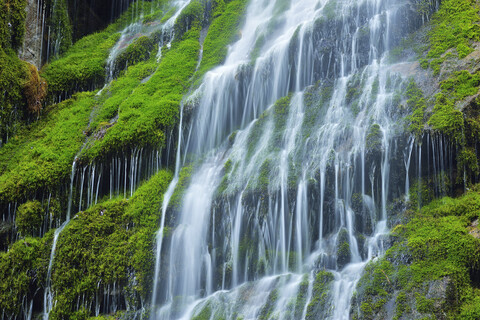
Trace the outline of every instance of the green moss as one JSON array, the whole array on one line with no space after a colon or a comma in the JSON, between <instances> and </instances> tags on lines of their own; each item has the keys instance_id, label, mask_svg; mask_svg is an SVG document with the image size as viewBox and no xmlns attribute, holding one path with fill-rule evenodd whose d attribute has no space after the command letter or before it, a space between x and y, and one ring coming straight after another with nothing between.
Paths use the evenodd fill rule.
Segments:
<instances>
[{"instance_id":1,"label":"green moss","mask_svg":"<svg viewBox=\"0 0 480 320\"><path fill-rule=\"evenodd\" d=\"M44 219L44 212L41 203L38 201L29 201L19 206L18 210L16 214L16 225L20 233L24 236L30 236L38 234L42 223Z\"/></svg>"},{"instance_id":2,"label":"green moss","mask_svg":"<svg viewBox=\"0 0 480 320\"><path fill-rule=\"evenodd\" d=\"M0 47L3 49L11 48L15 50L19 49L23 45L23 41L25 33L25 26L26 10L27 0L0 0Z\"/></svg>"},{"instance_id":3,"label":"green moss","mask_svg":"<svg viewBox=\"0 0 480 320\"><path fill-rule=\"evenodd\" d=\"M433 111L433 113L427 123L432 127L432 129L445 135L456 141L457 143L462 144L464 137L464 120L462 112L456 109L454 103L443 94L438 94L436 97L436 102Z\"/></svg>"},{"instance_id":4,"label":"green moss","mask_svg":"<svg viewBox=\"0 0 480 320\"><path fill-rule=\"evenodd\" d=\"M480 269L480 240L473 237L468 232L471 221L478 218L478 192L473 191L458 199L446 198L432 202L426 206L405 225L397 226L392 233L397 242L389 249L384 257L368 264L358 285L355 300L356 305L369 305L372 309L364 308L356 315L356 319L368 319L374 315L387 314L383 307L375 309L381 302L396 299L396 319L407 318L411 315L413 308L423 316L433 318L444 315L450 318L457 318L465 310L475 312L470 303L480 295L473 287L471 276ZM441 287L440 295L435 295L430 286Z\"/></svg>"},{"instance_id":5,"label":"green moss","mask_svg":"<svg viewBox=\"0 0 480 320\"><path fill-rule=\"evenodd\" d=\"M480 27L478 24L480 18L477 13L478 9L478 5L476 1L468 0L446 0L441 3L439 11L433 17L433 28L429 35L430 45L430 49L427 58L438 58L450 48L457 48L461 59L470 52L470 42L480 40Z\"/></svg>"},{"instance_id":6,"label":"green moss","mask_svg":"<svg viewBox=\"0 0 480 320\"><path fill-rule=\"evenodd\" d=\"M408 130L415 135L418 140L422 134L424 128L425 122L425 114L426 104L423 92L416 84L412 79L407 87L406 94L407 102L407 106L411 113L407 118L409 125Z\"/></svg>"},{"instance_id":7,"label":"green moss","mask_svg":"<svg viewBox=\"0 0 480 320\"><path fill-rule=\"evenodd\" d=\"M415 208L419 208L433 200L434 200L434 193L431 182L425 179L420 179L413 182L410 188L409 193L409 203L411 207Z\"/></svg>"},{"instance_id":8,"label":"green moss","mask_svg":"<svg viewBox=\"0 0 480 320\"><path fill-rule=\"evenodd\" d=\"M109 50L113 47L115 43L119 38L119 34L109 31L103 31L85 37L78 41L67 51L63 57L44 66L41 71L42 76L46 79L49 86L48 90L51 100L56 100L59 95L72 94L78 91L87 91L104 84L106 60L109 54Z\"/></svg>"},{"instance_id":9,"label":"green moss","mask_svg":"<svg viewBox=\"0 0 480 320\"><path fill-rule=\"evenodd\" d=\"M111 93L118 92L114 97L104 103L108 111L99 111L104 114L113 115L118 111L118 120L109 127L100 138L90 139L89 143L82 156L89 159L101 157L109 153L122 150L133 145L137 147L147 146L161 146L165 144L166 136L165 132L175 126L178 120L179 107L182 96L190 86L189 81L195 70L200 47L198 40L199 34L198 29L193 29L184 34L182 41L173 43L171 49L165 52L158 67L151 77L143 84L137 75L146 64L139 67L135 66L134 70L128 69L124 79L118 80L118 84L113 84ZM109 97L109 91L105 91L105 97ZM96 123L101 122L98 118Z\"/></svg>"},{"instance_id":10,"label":"green moss","mask_svg":"<svg viewBox=\"0 0 480 320\"><path fill-rule=\"evenodd\" d=\"M407 302L407 298L406 293L402 291L397 296L395 302L396 300L396 307L394 319L397 320L401 318L403 314L407 311L408 307Z\"/></svg>"},{"instance_id":11,"label":"green moss","mask_svg":"<svg viewBox=\"0 0 480 320\"><path fill-rule=\"evenodd\" d=\"M442 81L441 86L442 91L448 93L453 99L457 100L461 100L469 96L474 95L478 93L478 89L480 85L480 73L472 74L464 69L463 71L455 72L451 77L446 80Z\"/></svg>"},{"instance_id":12,"label":"green moss","mask_svg":"<svg viewBox=\"0 0 480 320\"><path fill-rule=\"evenodd\" d=\"M416 302L416 307L419 312L424 313L432 313L432 312L434 308L434 301L433 299L429 299L422 295L418 293L415 294Z\"/></svg>"},{"instance_id":13,"label":"green moss","mask_svg":"<svg viewBox=\"0 0 480 320\"><path fill-rule=\"evenodd\" d=\"M124 50L118 57L115 62L117 65L124 66L132 65L137 63L141 61L148 60L151 52L154 48L155 44L152 38L146 36L142 36L137 39Z\"/></svg>"},{"instance_id":14,"label":"green moss","mask_svg":"<svg viewBox=\"0 0 480 320\"><path fill-rule=\"evenodd\" d=\"M337 250L336 254L337 258L337 265L339 268L343 268L346 264L350 262L351 256L350 246L349 239L348 231L346 229L342 229L339 233L337 239Z\"/></svg>"},{"instance_id":15,"label":"green moss","mask_svg":"<svg viewBox=\"0 0 480 320\"><path fill-rule=\"evenodd\" d=\"M49 91L50 99L57 100L58 96L67 97L75 92L92 90L99 87L104 84L106 62L111 49L120 37L120 31L130 23L134 12L140 8L145 12L153 12L157 14L158 10L149 7L155 5L148 1L141 1L139 2L134 2L125 13L120 16L116 21L100 32L89 35L79 40L71 48L59 50L61 55L56 59L42 68L42 76L46 78L49 85ZM147 45L145 37L137 45L133 45L123 57L125 62L129 59L136 61L143 60L148 53L139 45ZM65 0L61 0L60 5L62 6Z\"/></svg>"},{"instance_id":16,"label":"green moss","mask_svg":"<svg viewBox=\"0 0 480 320\"><path fill-rule=\"evenodd\" d=\"M193 165L188 165L190 166L185 166L180 170L178 182L170 201L170 205L175 208L179 209L179 207L181 204L181 200L183 197L185 191L189 184L191 180L191 176L194 168Z\"/></svg>"},{"instance_id":17,"label":"green moss","mask_svg":"<svg viewBox=\"0 0 480 320\"><path fill-rule=\"evenodd\" d=\"M41 239L35 238L26 238L17 242L10 247L8 252L0 252L0 309L4 312L6 317L10 316L14 317L20 314L23 300L26 297L31 300L35 293L36 288L41 288L45 282L49 259L51 244L53 237L53 232L50 232Z\"/></svg>"},{"instance_id":18,"label":"green moss","mask_svg":"<svg viewBox=\"0 0 480 320\"><path fill-rule=\"evenodd\" d=\"M152 277L154 265L153 250L156 230L160 216L160 207L163 193L166 189L171 179L171 173L164 171L160 171L137 190L132 198L127 201L115 199L98 205L76 215L62 233L58 241L57 251L53 267L52 281L56 302L51 314L52 319L63 319L73 317L75 313L77 299L82 298L92 302L97 292L102 293L107 286L113 287L114 282L118 289L128 300L131 305L140 307L140 300L145 298L151 289ZM83 314L90 315L93 310L82 310Z\"/></svg>"},{"instance_id":19,"label":"green moss","mask_svg":"<svg viewBox=\"0 0 480 320\"><path fill-rule=\"evenodd\" d=\"M459 319L472 320L479 319L480 317L480 294L478 291L476 295L476 296L473 297L463 305L462 306Z\"/></svg>"},{"instance_id":20,"label":"green moss","mask_svg":"<svg viewBox=\"0 0 480 320\"><path fill-rule=\"evenodd\" d=\"M231 0L226 3L223 1L215 1L213 16L214 18L208 29L208 33L205 39L203 47L203 57L197 74L195 79L200 79L208 70L224 61L227 55L228 45L240 36L238 29L242 21L243 14L246 8L247 1L237 0Z\"/></svg>"},{"instance_id":21,"label":"green moss","mask_svg":"<svg viewBox=\"0 0 480 320\"><path fill-rule=\"evenodd\" d=\"M181 13L177 18L175 22L174 29L175 34L177 41L182 38L184 34L191 29L201 29L205 10L204 3L197 0L192 0L188 5Z\"/></svg>"},{"instance_id":22,"label":"green moss","mask_svg":"<svg viewBox=\"0 0 480 320\"><path fill-rule=\"evenodd\" d=\"M472 148L463 148L460 152L457 157L457 170L458 174L457 176L460 181L464 179L467 181L463 181L468 185L470 182L470 177L474 176L478 176L480 173L480 169L477 156L476 154L476 150Z\"/></svg>"},{"instance_id":23,"label":"green moss","mask_svg":"<svg viewBox=\"0 0 480 320\"><path fill-rule=\"evenodd\" d=\"M334 277L332 273L325 271L320 271L316 274L313 286L312 293L312 297L308 305L305 319L308 320L318 319L318 317L323 316L328 316L330 307L329 304L329 292L331 284L334 279Z\"/></svg>"},{"instance_id":24,"label":"green moss","mask_svg":"<svg viewBox=\"0 0 480 320\"><path fill-rule=\"evenodd\" d=\"M39 121L24 129L0 150L0 202L11 202L34 193L35 190L53 188L70 176L73 159L82 145L85 138L83 132L87 126L94 99L93 94L85 93L75 96L74 98L48 108L46 116Z\"/></svg>"},{"instance_id":25,"label":"green moss","mask_svg":"<svg viewBox=\"0 0 480 320\"><path fill-rule=\"evenodd\" d=\"M3 45L0 49L0 146L15 134L17 133L20 122L24 117L26 109L23 93L24 84L26 81L28 73L26 66L16 55L12 49L3 50Z\"/></svg>"},{"instance_id":26,"label":"green moss","mask_svg":"<svg viewBox=\"0 0 480 320\"><path fill-rule=\"evenodd\" d=\"M275 316L271 313L274 311L275 307L278 297L278 291L279 290L275 289L270 292L270 293L265 304L260 311L258 318L260 320L266 320L271 318Z\"/></svg>"}]
</instances>

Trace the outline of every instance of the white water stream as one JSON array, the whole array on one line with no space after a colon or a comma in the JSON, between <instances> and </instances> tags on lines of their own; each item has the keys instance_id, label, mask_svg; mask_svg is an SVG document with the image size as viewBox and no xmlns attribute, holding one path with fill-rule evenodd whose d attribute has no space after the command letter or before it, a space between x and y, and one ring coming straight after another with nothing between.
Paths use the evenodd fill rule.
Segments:
<instances>
[{"instance_id":1,"label":"white water stream","mask_svg":"<svg viewBox=\"0 0 480 320\"><path fill-rule=\"evenodd\" d=\"M413 13L408 0L340 0L271 1L253 0L249 4L240 39L230 47L225 63L206 74L202 84L192 95L192 101L197 101L195 115L182 148L185 152L184 158L195 158L195 170L185 191L180 210L175 212L170 236L164 240L166 206L178 179L178 167L173 183L164 197L161 226L158 230L152 319L189 319L201 315L211 319L311 319L311 310L318 319L349 319L351 298L366 263L384 252L384 241L387 234L387 204L395 196L399 197L409 190L408 173L413 144L397 142L403 131L396 97L404 81L388 61L388 50L397 44L402 36L419 26L407 19ZM327 269L333 278L327 285L327 301L324 307L313 304L315 273ZM392 176L402 175L400 186L392 184Z\"/></svg>"}]
</instances>

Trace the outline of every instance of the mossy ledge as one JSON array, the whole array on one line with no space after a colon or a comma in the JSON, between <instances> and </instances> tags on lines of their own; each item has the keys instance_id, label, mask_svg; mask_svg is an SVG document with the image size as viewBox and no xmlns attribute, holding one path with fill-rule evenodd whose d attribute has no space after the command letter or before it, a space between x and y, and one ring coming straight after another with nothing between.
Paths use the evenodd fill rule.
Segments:
<instances>
[{"instance_id":1,"label":"mossy ledge","mask_svg":"<svg viewBox=\"0 0 480 320\"><path fill-rule=\"evenodd\" d=\"M123 199L113 199L76 214L60 236L53 266L52 282L56 303L50 315L50 319L84 319L95 314L95 306L97 302L103 313L110 313L109 305L104 305L104 292L108 292L108 299L117 299L120 309L125 309L125 302L140 309L142 302L148 300L151 289L154 264L152 252L155 240L155 234L159 221L162 196L173 176L167 171L160 171L142 185L128 201ZM9 315L19 315L24 295L33 301L33 310L35 314L43 310L43 289L45 284L53 235L52 230L42 238L24 238L12 245L7 253L1 253L0 274L1 284L0 307ZM78 298L85 302L77 309Z\"/></svg>"},{"instance_id":2,"label":"mossy ledge","mask_svg":"<svg viewBox=\"0 0 480 320\"><path fill-rule=\"evenodd\" d=\"M407 222L396 226L392 232L391 239L393 245L382 258L375 258L369 262L361 279L358 284L353 300L351 315L353 319L410 319L414 318L431 319L478 319L480 314L480 241L478 234L479 207L480 199L479 186L477 185L469 193L457 199L447 197L433 201L418 212L407 210L404 214Z\"/></svg>"}]
</instances>

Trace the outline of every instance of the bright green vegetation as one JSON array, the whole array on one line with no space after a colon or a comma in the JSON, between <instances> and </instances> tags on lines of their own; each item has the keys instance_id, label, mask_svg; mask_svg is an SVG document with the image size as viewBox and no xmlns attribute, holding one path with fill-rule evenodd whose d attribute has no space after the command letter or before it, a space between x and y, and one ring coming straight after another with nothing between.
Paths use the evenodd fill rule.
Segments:
<instances>
[{"instance_id":1,"label":"bright green vegetation","mask_svg":"<svg viewBox=\"0 0 480 320\"><path fill-rule=\"evenodd\" d=\"M90 113L94 102L93 94L89 93L77 94L74 98L48 108L45 116L38 121L23 129L4 146L0 150L0 202L5 203L33 195L39 188L48 188L52 191L69 176L74 157L83 144L84 138L83 130L87 127Z\"/></svg>"},{"instance_id":2,"label":"bright green vegetation","mask_svg":"<svg viewBox=\"0 0 480 320\"><path fill-rule=\"evenodd\" d=\"M316 274L313 286L312 297L309 304L307 308L306 320L318 319L319 317L328 315L330 308L330 297L329 293L331 285L334 279L334 277L332 273L325 271L320 271Z\"/></svg>"},{"instance_id":3,"label":"bright green vegetation","mask_svg":"<svg viewBox=\"0 0 480 320\"><path fill-rule=\"evenodd\" d=\"M133 21L131 21L132 15L135 10L139 10L143 12L150 12L153 5L154 15L159 15L163 12L156 8L154 2L143 1L138 4L133 5L114 23L110 25L104 30L87 36L79 40L70 49L59 51L62 55L57 59L46 65L42 69L42 76L46 78L49 85L50 99L57 100L58 96L67 97L75 92L92 90L104 84L106 74L105 70L107 58L111 49L120 37L120 31ZM132 46L128 51L133 51L136 46Z\"/></svg>"},{"instance_id":4,"label":"bright green vegetation","mask_svg":"<svg viewBox=\"0 0 480 320\"><path fill-rule=\"evenodd\" d=\"M4 49L11 48L15 50L19 49L22 46L25 33L25 24L26 12L25 10L27 2L26 0L0 0L0 48Z\"/></svg>"},{"instance_id":5,"label":"bright green vegetation","mask_svg":"<svg viewBox=\"0 0 480 320\"><path fill-rule=\"evenodd\" d=\"M342 229L339 233L337 237L337 265L339 268L343 268L346 264L350 262L351 256L350 246L348 232L346 229Z\"/></svg>"},{"instance_id":6,"label":"bright green vegetation","mask_svg":"<svg viewBox=\"0 0 480 320\"><path fill-rule=\"evenodd\" d=\"M23 235L29 235L31 236L37 234L40 228L43 221L43 215L44 211L40 202L35 200L33 201L27 202L19 206L18 210L16 214L16 225L19 231Z\"/></svg>"},{"instance_id":7,"label":"bright green vegetation","mask_svg":"<svg viewBox=\"0 0 480 320\"><path fill-rule=\"evenodd\" d=\"M188 81L194 73L200 48L198 40L199 34L199 29L192 29L185 33L182 41L173 42L171 49L164 53L161 61L156 71L147 82L141 84L141 79L128 79L130 68L126 74L126 78L118 81L136 81L137 86L114 86L125 99L120 100L119 96L114 97L115 101L106 101L107 107L118 114L118 121L107 128L103 138L94 141L90 141L89 148L85 150L85 156L91 159L134 145L140 147L147 145L162 146L167 138L165 132L176 124L178 120L179 105L183 95L189 87ZM104 95L109 95L107 90Z\"/></svg>"},{"instance_id":8,"label":"bright green vegetation","mask_svg":"<svg viewBox=\"0 0 480 320\"><path fill-rule=\"evenodd\" d=\"M433 17L434 28L429 35L430 43L430 50L427 56L429 58L440 58L449 48L456 48L460 58L463 58L473 50L470 46L472 41L478 41L480 38L480 27L478 23L480 20L478 13L478 5L476 0L446 0L441 3L439 11Z\"/></svg>"},{"instance_id":9,"label":"bright green vegetation","mask_svg":"<svg viewBox=\"0 0 480 320\"><path fill-rule=\"evenodd\" d=\"M172 208L180 209L179 207L181 203L181 200L187 187L191 180L191 176L194 168L193 165L187 165L189 166L184 166L180 171L179 173L178 182L170 201L169 206L174 207Z\"/></svg>"},{"instance_id":10,"label":"bright green vegetation","mask_svg":"<svg viewBox=\"0 0 480 320\"><path fill-rule=\"evenodd\" d=\"M156 230L160 216L160 209L163 193L167 188L172 176L168 171L161 171L141 186L129 200L117 199L109 200L75 216L61 234L53 267L52 282L57 302L51 314L51 319L86 318L91 312L87 310L75 311L77 299L85 297L90 302L98 292L101 298L104 290L108 285L112 290L114 282L131 304L139 306L140 298L145 299L151 290L154 263L153 250ZM0 308L8 314L18 314L23 296L32 298L38 288L44 287L49 260L53 235L53 230L42 238L26 238L13 244L7 253L0 253ZM22 217L27 210L38 211L39 202L30 202L18 208Z\"/></svg>"},{"instance_id":11,"label":"bright green vegetation","mask_svg":"<svg viewBox=\"0 0 480 320\"><path fill-rule=\"evenodd\" d=\"M27 76L27 69L25 65L16 55L16 51L22 46L25 32L24 28L26 13L25 9L26 5L26 0L0 0L0 145L6 141L8 137L14 134L18 125L18 121L23 118L24 108L22 104L23 100L23 86Z\"/></svg>"},{"instance_id":12,"label":"bright green vegetation","mask_svg":"<svg viewBox=\"0 0 480 320\"><path fill-rule=\"evenodd\" d=\"M416 84L412 79L407 88L406 94L407 102L407 106L411 112L407 119L409 123L409 131L415 135L419 139L424 129L425 117L424 113L426 108L426 103L423 92Z\"/></svg>"},{"instance_id":13,"label":"bright green vegetation","mask_svg":"<svg viewBox=\"0 0 480 320\"><path fill-rule=\"evenodd\" d=\"M368 264L364 275L358 285L353 304L361 309L353 307L354 319L371 319L376 316L386 315L385 304L394 300L396 307L395 319L410 318L414 309L425 317L435 318L445 315L453 319L477 319L480 315L480 306L477 302L480 298L479 276L480 268L480 239L473 237L469 232L476 229L472 223L480 218L480 194L477 186L474 191L469 192L461 198L445 198L433 201L414 215L407 224L397 226L393 231L395 243L387 252L385 256Z\"/></svg>"},{"instance_id":14,"label":"bright green vegetation","mask_svg":"<svg viewBox=\"0 0 480 320\"><path fill-rule=\"evenodd\" d=\"M436 97L436 102L434 106L433 112L428 122L429 126L434 130L443 134L453 139L458 143L461 144L463 139L464 131L464 121L462 112L456 109L453 101L448 98L442 94L438 94Z\"/></svg>"},{"instance_id":15,"label":"bright green vegetation","mask_svg":"<svg viewBox=\"0 0 480 320\"><path fill-rule=\"evenodd\" d=\"M153 41L155 40L146 36L141 36L136 40L121 53L120 54L115 62L118 66L126 66L133 65L141 61L148 60L152 51L154 48L157 41Z\"/></svg>"},{"instance_id":16,"label":"bright green vegetation","mask_svg":"<svg viewBox=\"0 0 480 320\"><path fill-rule=\"evenodd\" d=\"M420 60L421 66L425 68L431 67L436 76L440 73L441 66L444 61L452 56L452 52L446 52L450 49L455 49L458 58L463 59L473 51L472 42L480 40L480 25L478 24L480 20L478 13L479 6L477 0L447 0L442 2L439 10L433 16L432 21L433 27L429 34L429 48L426 57Z\"/></svg>"},{"instance_id":17,"label":"bright green vegetation","mask_svg":"<svg viewBox=\"0 0 480 320\"><path fill-rule=\"evenodd\" d=\"M458 146L458 150L456 154L458 171L457 176L458 182L463 182L464 176L467 183L478 173L479 167L475 150L475 145L480 131L478 110L476 101L471 101L462 109L459 108L468 97L474 96L478 91L480 87L480 77L478 73L473 74L465 70L451 73L450 77L440 83L441 92L437 94L434 98L427 101L421 89L412 80L408 85L406 93L407 102L407 106L412 113L407 118L409 131L414 134L417 140L420 140L424 131L429 130L434 134L440 134L446 137Z\"/></svg>"},{"instance_id":18,"label":"bright green vegetation","mask_svg":"<svg viewBox=\"0 0 480 320\"><path fill-rule=\"evenodd\" d=\"M71 99L45 108L40 120L16 130L16 134L0 151L0 204L30 197L39 189L54 191L56 187L67 181L75 155L82 149L82 145L86 142L81 157L83 163L106 157L117 152L126 151L131 147L162 147L165 143L167 131L172 130L178 122L178 109L183 96L191 85L199 54L200 45L198 40L203 22L203 14L199 15L199 2L194 1L186 12L195 12L195 20L189 20L189 30L180 37L176 37L170 49L162 48L162 57L159 64L156 60L158 34L141 37L134 42L120 56L128 60L129 67L99 95L95 96L94 92L78 94ZM105 65L109 50L119 37L118 31L128 24L132 16L131 8L106 30L85 37L77 42L62 56L44 67L41 74L47 79L50 101L56 99L59 95L63 97L79 90L89 90L103 83L105 76ZM22 101L23 80L27 70L11 52L6 61L7 68L0 68L1 80L5 82L6 94L1 96L8 107L0 111L10 114L16 103ZM243 1L230 1L211 23L217 26L209 28L213 32L226 25L215 21L225 18L223 12L238 23L243 9L234 12L234 8L243 8ZM222 50L216 46L226 46L232 39L225 37L225 41L210 43L208 50ZM144 12L149 12L150 1L139 4ZM14 130L7 126L0 126L1 130ZM157 16L161 15L157 9L153 14ZM150 51L146 50L144 44L148 44Z\"/></svg>"},{"instance_id":19,"label":"bright green vegetation","mask_svg":"<svg viewBox=\"0 0 480 320\"><path fill-rule=\"evenodd\" d=\"M84 318L90 314L90 310L83 309L76 311L76 300L85 297L86 301L92 301L98 293L101 298L105 287L113 288L114 283L131 304L140 307L140 299L145 299L151 290L154 263L153 250L156 230L160 216L160 209L163 193L167 188L172 176L168 171L160 171L137 190L133 197L128 200L115 199L104 202L76 215L62 233L58 241L57 251L53 267L52 282L57 302L51 314L52 319ZM0 305L11 303L6 310L21 304L14 301L25 294L32 297L35 288L44 286L51 247L51 231L48 236L41 239L26 238L13 245L8 253L2 256L0 272L1 285L10 285L11 290L1 290ZM15 267L4 267L11 262Z\"/></svg>"},{"instance_id":20,"label":"bright green vegetation","mask_svg":"<svg viewBox=\"0 0 480 320\"><path fill-rule=\"evenodd\" d=\"M196 78L199 79L209 70L215 66L222 63L226 56L228 50L227 46L242 35L238 32L246 6L247 1L239 0L214 0L212 3L212 14L213 20L209 27L208 32L203 45L203 56Z\"/></svg>"},{"instance_id":21,"label":"bright green vegetation","mask_svg":"<svg viewBox=\"0 0 480 320\"><path fill-rule=\"evenodd\" d=\"M441 88L444 92L448 92L454 100L461 100L469 96L475 95L478 91L478 87L480 86L480 73L472 74L465 70L461 70L463 71L456 72L448 79L441 83Z\"/></svg>"},{"instance_id":22,"label":"bright green vegetation","mask_svg":"<svg viewBox=\"0 0 480 320\"><path fill-rule=\"evenodd\" d=\"M87 36L77 42L66 52L65 56L46 65L42 69L42 76L48 81L50 100L56 100L59 95L63 96L72 94L77 91L83 91L90 90L101 85L104 81L105 77L105 68L109 50L119 38L119 34L108 30Z\"/></svg>"},{"instance_id":23,"label":"bright green vegetation","mask_svg":"<svg viewBox=\"0 0 480 320\"><path fill-rule=\"evenodd\" d=\"M6 49L6 52L0 47L0 132L0 142L6 142L8 138L15 134L18 126L20 126L19 120L23 118L26 110L23 101L23 93L24 83L27 77L27 69L25 63L18 59L15 53L12 49Z\"/></svg>"},{"instance_id":24,"label":"bright green vegetation","mask_svg":"<svg viewBox=\"0 0 480 320\"><path fill-rule=\"evenodd\" d=\"M53 231L41 238L25 238L13 244L8 252L0 252L0 309L7 315L19 315L22 305L22 300L25 296L29 298L33 297L34 292L31 288L42 288L45 282L46 278L51 247L53 236Z\"/></svg>"}]
</instances>

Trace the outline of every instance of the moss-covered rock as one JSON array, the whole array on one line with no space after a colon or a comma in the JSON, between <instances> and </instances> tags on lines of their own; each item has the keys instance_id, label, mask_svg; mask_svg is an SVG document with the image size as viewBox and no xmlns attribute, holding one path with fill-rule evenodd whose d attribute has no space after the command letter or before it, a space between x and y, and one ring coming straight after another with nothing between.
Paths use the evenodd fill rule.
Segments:
<instances>
[{"instance_id":1,"label":"moss-covered rock","mask_svg":"<svg viewBox=\"0 0 480 320\"><path fill-rule=\"evenodd\" d=\"M341 269L347 264L350 262L351 258L351 253L349 239L348 231L345 229L343 229L338 233L337 240L336 248L337 266L340 270Z\"/></svg>"},{"instance_id":2,"label":"moss-covered rock","mask_svg":"<svg viewBox=\"0 0 480 320\"><path fill-rule=\"evenodd\" d=\"M26 13L25 9L27 4L27 0L0 0L0 47L4 49L11 48L15 50L19 49L22 46L25 33L25 23Z\"/></svg>"},{"instance_id":3,"label":"moss-covered rock","mask_svg":"<svg viewBox=\"0 0 480 320\"><path fill-rule=\"evenodd\" d=\"M333 274L329 272L325 271L320 271L316 274L313 286L312 293L312 297L307 307L307 311L305 319L308 320L318 319L320 317L326 317L330 314L331 308L331 303L330 288L334 278Z\"/></svg>"},{"instance_id":4,"label":"moss-covered rock","mask_svg":"<svg viewBox=\"0 0 480 320\"><path fill-rule=\"evenodd\" d=\"M364 274L359 282L353 299L352 319L413 319L425 317L436 318L462 318L461 314L476 314L471 302L479 297L476 274L480 271L480 241L467 232L472 220L478 219L479 214L477 202L479 198L478 192L473 191L458 199L445 198L431 202L406 224L397 226L393 232L396 242L382 258L371 261L367 266Z\"/></svg>"},{"instance_id":5,"label":"moss-covered rock","mask_svg":"<svg viewBox=\"0 0 480 320\"><path fill-rule=\"evenodd\" d=\"M40 229L44 218L44 211L40 202L38 201L29 201L19 206L16 216L16 225L20 233L24 236L33 236L39 234Z\"/></svg>"},{"instance_id":6,"label":"moss-covered rock","mask_svg":"<svg viewBox=\"0 0 480 320\"><path fill-rule=\"evenodd\" d=\"M80 297L86 301L80 310L86 317L95 313L91 303L98 302L105 313L109 312L106 305L103 305L103 292L110 292L111 298L116 296L119 301L127 301L129 305L140 309L142 303L148 296L151 290L154 261L153 254L155 234L159 219L162 196L171 179L171 174L165 171L161 171L138 189L130 200L116 199L100 204L86 211L77 214L63 231L58 241L56 255L53 266L52 281L56 303L50 315L52 319L63 319L72 317L78 311L76 302Z\"/></svg>"},{"instance_id":7,"label":"moss-covered rock","mask_svg":"<svg viewBox=\"0 0 480 320\"><path fill-rule=\"evenodd\" d=\"M26 238L17 242L11 246L8 252L0 252L0 308L6 317L15 317L22 314L22 302L26 299L30 301L35 298L39 299L41 294L39 289L43 288L45 282L53 236L52 231L40 239L36 238Z\"/></svg>"},{"instance_id":8,"label":"moss-covered rock","mask_svg":"<svg viewBox=\"0 0 480 320\"><path fill-rule=\"evenodd\" d=\"M141 36L126 48L116 59L115 64L122 66L127 66L135 64L141 61L147 60L150 58L150 54L153 49L155 44L152 38L145 36Z\"/></svg>"},{"instance_id":9,"label":"moss-covered rock","mask_svg":"<svg viewBox=\"0 0 480 320\"><path fill-rule=\"evenodd\" d=\"M24 84L28 76L28 70L25 63L18 59L15 53L12 49L6 49L0 48L0 147L16 134L21 126L20 120L22 120L25 114L25 106L23 92Z\"/></svg>"}]
</instances>

